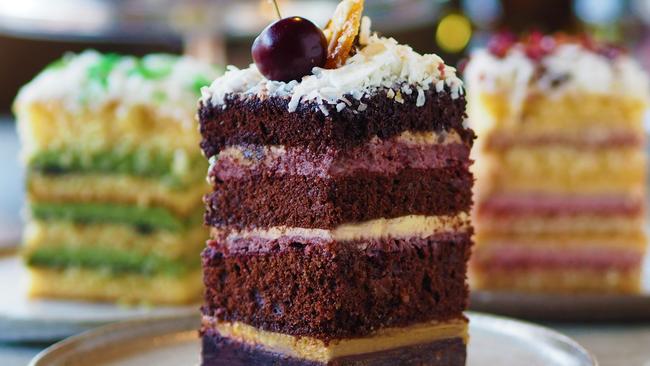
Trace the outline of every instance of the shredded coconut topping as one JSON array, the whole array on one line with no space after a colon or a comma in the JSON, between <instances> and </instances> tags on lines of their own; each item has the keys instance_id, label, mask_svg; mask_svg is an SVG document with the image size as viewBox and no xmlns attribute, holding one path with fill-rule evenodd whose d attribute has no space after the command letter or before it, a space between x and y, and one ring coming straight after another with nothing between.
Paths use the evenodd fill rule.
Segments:
<instances>
[{"instance_id":1,"label":"shredded coconut topping","mask_svg":"<svg viewBox=\"0 0 650 366\"><path fill-rule=\"evenodd\" d=\"M579 45L570 43L557 46L554 50L537 61L527 57L521 45L515 46L503 57L496 56L485 49L480 49L472 54L464 74L470 89L477 92L496 93L505 93L509 96L514 114L519 112L529 93L543 93L548 95L557 96L569 93L611 94L643 99L648 98L648 78L640 65L627 55L620 55L614 58L609 58Z\"/></svg>"},{"instance_id":2,"label":"shredded coconut topping","mask_svg":"<svg viewBox=\"0 0 650 366\"><path fill-rule=\"evenodd\" d=\"M388 97L398 95L394 100L403 103L400 92L409 95L417 92L417 106L424 106L426 97L424 92L435 86L438 93L446 86L450 89L452 98L457 98L464 93L461 80L456 76L456 70L452 67L445 65L441 58L433 54L419 55L408 46L398 44L396 40L368 34L369 20L364 20L361 40L365 42L355 55L349 58L342 67L335 69L313 68L313 75L304 76L301 81L283 82L268 80L259 72L254 64L245 69L229 66L226 73L215 81L208 87L202 88L202 102L226 108L226 98L230 95L238 95L263 97L268 96L285 97L289 99L288 108L290 112L295 111L300 103L309 102L316 102L321 111L326 115L331 111L326 105L335 106L332 110L341 111L352 104L344 99L347 94L358 101L380 89L388 89ZM358 106L355 111L363 112L367 106Z\"/></svg>"},{"instance_id":3,"label":"shredded coconut topping","mask_svg":"<svg viewBox=\"0 0 650 366\"><path fill-rule=\"evenodd\" d=\"M186 121L188 115L193 116L196 110L196 100L200 93L200 88L209 84L219 73L215 67L191 58L162 54L149 55L141 58L111 54L102 54L96 51L89 50L79 54L68 54L45 69L33 80L21 89L16 100L16 106L36 102L60 101L68 108L72 110L89 107L100 107L115 101L119 102L119 106L123 111L134 105L155 105L157 113L172 116Z\"/></svg>"}]
</instances>

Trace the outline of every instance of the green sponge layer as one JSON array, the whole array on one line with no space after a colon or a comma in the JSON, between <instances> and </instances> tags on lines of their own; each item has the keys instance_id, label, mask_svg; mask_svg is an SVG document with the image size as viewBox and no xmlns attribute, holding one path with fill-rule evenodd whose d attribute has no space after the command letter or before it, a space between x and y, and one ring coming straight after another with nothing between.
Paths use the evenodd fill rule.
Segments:
<instances>
[{"instance_id":1,"label":"green sponge layer","mask_svg":"<svg viewBox=\"0 0 650 366\"><path fill-rule=\"evenodd\" d=\"M68 150L48 151L41 152L31 157L28 163L30 169L45 174L86 173L101 173L129 175L154 178L159 179L161 183L176 187L182 187L188 184L203 179L207 166L204 158L199 154L189 157L185 154L177 154L159 151L143 150L133 151L108 151L92 153Z\"/></svg>"},{"instance_id":2,"label":"green sponge layer","mask_svg":"<svg viewBox=\"0 0 650 366\"><path fill-rule=\"evenodd\" d=\"M142 207L138 206L94 203L43 203L39 202L30 204L31 215L36 219L43 220L66 220L83 223L89 223L106 222L132 225L144 232L155 230L182 231L192 226L201 225L200 212L190 218L179 218L166 209L159 207Z\"/></svg>"},{"instance_id":3,"label":"green sponge layer","mask_svg":"<svg viewBox=\"0 0 650 366\"><path fill-rule=\"evenodd\" d=\"M143 255L136 253L121 251L103 247L74 247L58 246L37 249L26 255L26 261L29 266L36 266L54 268L66 268L81 267L109 271L114 274L127 273L137 273L143 275L162 275L178 277L184 275L190 270L198 268L200 262L198 253L190 258L183 261L177 261L154 254Z\"/></svg>"}]
</instances>

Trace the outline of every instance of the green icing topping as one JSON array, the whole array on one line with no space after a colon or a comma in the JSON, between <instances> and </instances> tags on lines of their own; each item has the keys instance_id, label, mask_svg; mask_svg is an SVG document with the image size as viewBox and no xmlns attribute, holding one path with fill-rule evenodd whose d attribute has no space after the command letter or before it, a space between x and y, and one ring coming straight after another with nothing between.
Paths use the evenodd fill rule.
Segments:
<instances>
[{"instance_id":1,"label":"green icing topping","mask_svg":"<svg viewBox=\"0 0 650 366\"><path fill-rule=\"evenodd\" d=\"M118 63L122 58L122 56L115 54L105 54L100 57L99 61L88 69L88 77L90 81L98 83L105 88L108 86L108 78L111 72Z\"/></svg>"},{"instance_id":2,"label":"green icing topping","mask_svg":"<svg viewBox=\"0 0 650 366\"><path fill-rule=\"evenodd\" d=\"M136 273L144 275L154 275L181 276L199 265L199 255L197 254L189 259L175 260L154 254L143 254L124 251L103 247L75 247L58 246L37 249L26 255L27 265L57 268L82 267L109 271L116 274L125 273Z\"/></svg>"},{"instance_id":3,"label":"green icing topping","mask_svg":"<svg viewBox=\"0 0 650 366\"><path fill-rule=\"evenodd\" d=\"M130 71L130 75L136 74L146 79L151 80L161 79L170 75L177 60L177 58L172 56L165 56L161 55L155 60L158 62L147 62L147 58L137 59L134 69Z\"/></svg>"},{"instance_id":4,"label":"green icing topping","mask_svg":"<svg viewBox=\"0 0 650 366\"><path fill-rule=\"evenodd\" d=\"M88 72L88 78L90 82L97 83L106 88L108 84L108 79L111 73L118 64L125 60L133 60L133 64L132 68L126 70L127 76L138 76L151 81L161 80L170 76L175 66L178 62L179 56L160 54L152 55L139 58L114 54L103 54L96 63L89 67ZM211 84L211 80L208 76L199 73L187 79L192 81L187 85L187 89L196 95L200 95L200 91L201 87ZM158 102L163 102L167 100L167 96L163 91L157 90L152 97ZM63 66L68 63L65 58L61 59ZM215 74L217 70L215 67Z\"/></svg>"},{"instance_id":5,"label":"green icing topping","mask_svg":"<svg viewBox=\"0 0 650 366\"><path fill-rule=\"evenodd\" d=\"M195 93L200 94L201 87L208 86L211 84L211 80L201 75L199 75L194 78L193 84L192 82L192 89Z\"/></svg>"},{"instance_id":6,"label":"green icing topping","mask_svg":"<svg viewBox=\"0 0 650 366\"><path fill-rule=\"evenodd\" d=\"M57 99L69 101L71 107L81 107L89 105L100 105L105 101L121 100L124 104L152 104L160 107L159 113L171 113L176 116L178 110L189 115L195 111L196 98L200 95L200 88L208 84L223 72L219 67L188 57L166 54L153 54L142 57L127 56L110 53L103 54L93 50L88 50L78 54L67 54L51 64L31 82L21 89L16 102L24 103L34 101Z\"/></svg>"},{"instance_id":7,"label":"green icing topping","mask_svg":"<svg viewBox=\"0 0 650 366\"><path fill-rule=\"evenodd\" d=\"M159 179L161 183L174 188L182 188L189 184L202 180L207 168L206 160L199 155L186 159L179 159L177 155L155 151L140 150L135 152L122 152L116 151L92 153L83 153L75 151L44 151L35 155L30 159L29 166L31 170L45 174L84 173L105 173L138 176Z\"/></svg>"},{"instance_id":8,"label":"green icing topping","mask_svg":"<svg viewBox=\"0 0 650 366\"><path fill-rule=\"evenodd\" d=\"M50 63L50 64L45 67L45 70L55 70L64 68L67 64L68 63L66 58L64 57Z\"/></svg>"},{"instance_id":9,"label":"green icing topping","mask_svg":"<svg viewBox=\"0 0 650 366\"><path fill-rule=\"evenodd\" d=\"M158 103L161 103L167 100L168 99L168 95L165 92L161 91L154 91L152 95L153 100Z\"/></svg>"},{"instance_id":10,"label":"green icing topping","mask_svg":"<svg viewBox=\"0 0 650 366\"><path fill-rule=\"evenodd\" d=\"M182 231L190 226L199 224L201 220L197 217L192 217L188 220L179 218L167 210L161 207L145 207L130 205L126 205L91 203L32 203L30 207L32 216L37 219L44 220L67 220L84 223L107 222L125 224L134 226L143 232L148 232L155 230Z\"/></svg>"}]
</instances>

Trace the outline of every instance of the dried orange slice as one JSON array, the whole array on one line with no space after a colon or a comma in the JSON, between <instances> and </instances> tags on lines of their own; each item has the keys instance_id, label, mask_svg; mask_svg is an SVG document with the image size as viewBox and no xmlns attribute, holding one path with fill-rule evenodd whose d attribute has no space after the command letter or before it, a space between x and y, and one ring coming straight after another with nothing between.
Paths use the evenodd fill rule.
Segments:
<instances>
[{"instance_id":1,"label":"dried orange slice","mask_svg":"<svg viewBox=\"0 0 650 366\"><path fill-rule=\"evenodd\" d=\"M325 28L324 33L328 42L328 54L325 67L329 69L337 68L343 65L350 56L356 38L359 32L364 3L364 0L343 0L338 5L332 17Z\"/></svg>"}]
</instances>

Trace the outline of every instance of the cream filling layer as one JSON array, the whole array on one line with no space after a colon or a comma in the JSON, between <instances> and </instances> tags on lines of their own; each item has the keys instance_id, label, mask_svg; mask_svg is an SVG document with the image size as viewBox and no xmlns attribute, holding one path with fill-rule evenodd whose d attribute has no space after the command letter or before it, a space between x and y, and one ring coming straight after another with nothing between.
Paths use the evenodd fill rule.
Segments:
<instances>
[{"instance_id":1,"label":"cream filling layer","mask_svg":"<svg viewBox=\"0 0 650 366\"><path fill-rule=\"evenodd\" d=\"M470 227L470 215L464 211L454 216L439 215L441 216L409 215L390 219L382 218L359 223L344 224L332 229L321 229L278 226L265 229L257 229L229 232L224 229L212 228L213 237L221 237L226 236L226 240L233 240L253 238L259 238L269 240L274 240L283 237L299 237L305 239L320 239L330 241L349 241L388 238L400 238L411 237L426 238L432 235L445 232L466 232Z\"/></svg>"},{"instance_id":2,"label":"cream filling layer","mask_svg":"<svg viewBox=\"0 0 650 366\"><path fill-rule=\"evenodd\" d=\"M439 340L453 338L462 338L465 344L468 338L468 327L466 319L456 319L446 322L433 321L400 328L387 328L379 330L368 336L359 338L337 339L326 343L322 340L310 337L295 336L262 330L240 322L220 322L204 316L203 321L204 328L214 329L222 336L247 344L255 346L261 346L267 350L289 356L304 359L320 362L327 362L340 357L376 352L422 344Z\"/></svg>"}]
</instances>

